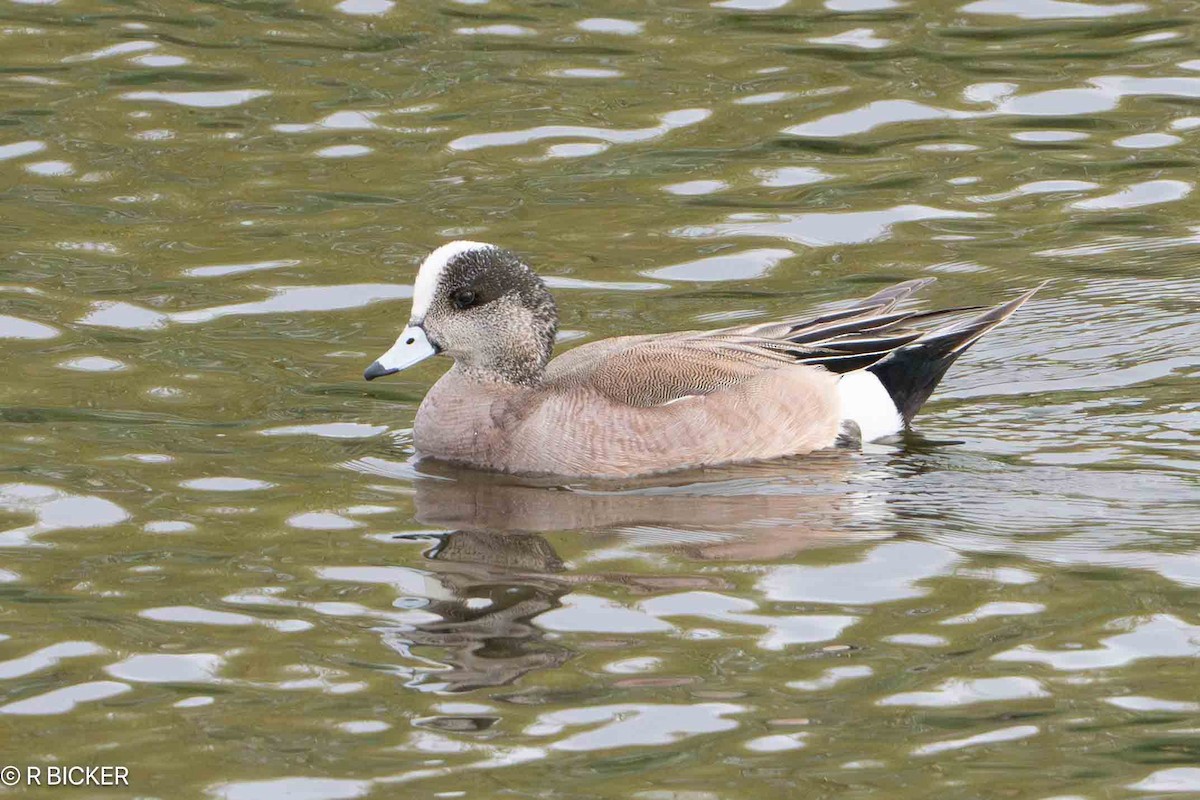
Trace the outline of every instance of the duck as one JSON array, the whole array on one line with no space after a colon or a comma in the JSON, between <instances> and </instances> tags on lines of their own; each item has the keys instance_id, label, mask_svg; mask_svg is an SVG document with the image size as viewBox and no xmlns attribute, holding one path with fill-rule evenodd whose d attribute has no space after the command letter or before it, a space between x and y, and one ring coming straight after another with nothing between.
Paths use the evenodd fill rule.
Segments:
<instances>
[{"instance_id":1,"label":"duck","mask_svg":"<svg viewBox=\"0 0 1200 800\"><path fill-rule=\"evenodd\" d=\"M432 251L420 266L413 285L411 315L393 346L364 370L368 381L397 373L434 356L450 358L453 364L427 392L415 415L412 436L417 456L491 472L571 478L616 479L797 456L894 437L907 427L951 365L985 334L1005 321L1033 296L1040 286L994 307L970 306L927 311L899 309L899 305L935 279L910 279L834 310L712 330L634 334L585 343L552 358L558 327L557 306L544 281L513 251L488 243L455 240Z\"/></svg>"}]
</instances>

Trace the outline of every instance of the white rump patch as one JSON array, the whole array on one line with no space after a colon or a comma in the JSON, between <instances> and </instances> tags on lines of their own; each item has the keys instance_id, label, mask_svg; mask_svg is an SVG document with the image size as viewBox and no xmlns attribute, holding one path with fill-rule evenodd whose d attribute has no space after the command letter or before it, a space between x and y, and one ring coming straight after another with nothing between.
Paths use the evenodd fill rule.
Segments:
<instances>
[{"instance_id":1,"label":"white rump patch","mask_svg":"<svg viewBox=\"0 0 1200 800\"><path fill-rule=\"evenodd\" d=\"M841 420L852 420L859 426L863 442L870 442L899 432L903 426L903 420L893 401L881 382L874 374L864 369L842 375L838 385L841 407Z\"/></svg>"},{"instance_id":2,"label":"white rump patch","mask_svg":"<svg viewBox=\"0 0 1200 800\"><path fill-rule=\"evenodd\" d=\"M496 245L464 240L448 242L434 250L424 261L419 269L414 285L412 310L410 319L414 323L420 323L424 318L433 298L442 275L450 261L464 253L480 250L494 249Z\"/></svg>"}]
</instances>

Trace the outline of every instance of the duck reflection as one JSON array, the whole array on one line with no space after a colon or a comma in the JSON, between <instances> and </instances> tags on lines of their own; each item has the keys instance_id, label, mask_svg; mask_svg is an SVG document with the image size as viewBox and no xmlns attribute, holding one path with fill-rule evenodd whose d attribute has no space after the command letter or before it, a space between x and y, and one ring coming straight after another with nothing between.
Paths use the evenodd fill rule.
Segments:
<instances>
[{"instance_id":1,"label":"duck reflection","mask_svg":"<svg viewBox=\"0 0 1200 800\"><path fill-rule=\"evenodd\" d=\"M570 573L552 545L543 535L508 531L459 530L436 536L437 544L425 553L448 597L434 600L424 609L440 617L439 621L419 624L403 635L409 645L423 645L444 651L440 659L447 668L430 676L433 683L426 687L451 692L509 684L530 671L559 666L574 655L533 623L535 617L563 606L561 598L582 584L622 584L635 593L647 594L665 591L727 588L727 582L718 578L612 573Z\"/></svg>"},{"instance_id":2,"label":"duck reflection","mask_svg":"<svg viewBox=\"0 0 1200 800\"><path fill-rule=\"evenodd\" d=\"M892 473L886 461L843 451L831 451L796 462L784 461L673 474L631 483L564 483L468 471L426 460L417 464L415 505L417 521L435 528L531 533L576 532L587 535L587 545L605 547L666 549L688 558L711 560L775 560L811 547L886 535L885 479Z\"/></svg>"},{"instance_id":3,"label":"duck reflection","mask_svg":"<svg viewBox=\"0 0 1200 800\"><path fill-rule=\"evenodd\" d=\"M808 547L886 536L879 475L872 475L855 454L831 453L827 457L806 459L801 469L778 463L674 475L627 484L574 484L480 473L426 461L415 464L367 458L354 466L364 472L402 476L415 484L416 519L426 527L450 531L432 536L436 544L424 554L448 592L425 608L441 618L403 634L412 645L436 648L443 669L429 675L425 688L451 692L509 684L529 672L562 665L574 654L534 623L535 617L563 606L562 597L584 585L618 586L636 594L731 588L722 575L662 574L663 556L726 561L777 561ZM648 565L649 571L597 571L600 563L632 561ZM568 561L559 554L551 540L572 552ZM431 538L427 531L396 538Z\"/></svg>"},{"instance_id":4,"label":"duck reflection","mask_svg":"<svg viewBox=\"0 0 1200 800\"><path fill-rule=\"evenodd\" d=\"M563 569L563 563L546 539L536 535L481 531L458 531L438 536L436 545L426 554L452 598L433 601L426 609L442 618L438 622L421 624L403 636L412 645L428 646L444 651L443 661L448 668L433 674L434 688L455 693L481 687L509 684L530 671L560 666L571 657L570 651L545 639L543 632L530 622L533 618L560 605L559 598L570 590L569 584L556 577Z\"/></svg>"}]
</instances>

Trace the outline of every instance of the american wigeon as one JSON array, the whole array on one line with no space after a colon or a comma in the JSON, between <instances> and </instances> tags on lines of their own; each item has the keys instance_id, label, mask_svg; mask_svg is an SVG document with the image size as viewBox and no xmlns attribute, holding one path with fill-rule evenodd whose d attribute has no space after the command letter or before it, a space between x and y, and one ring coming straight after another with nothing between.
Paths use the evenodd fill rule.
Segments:
<instances>
[{"instance_id":1,"label":"american wigeon","mask_svg":"<svg viewBox=\"0 0 1200 800\"><path fill-rule=\"evenodd\" d=\"M991 309L959 308L928 312L896 311L897 304L933 279L903 282L831 313L715 330L618 337L585 344L551 359L558 321L555 301L540 278L513 253L489 244L457 240L438 248L423 262L415 281L410 321L393 346L363 373L367 380L389 375L438 354L455 362L428 392L414 419L414 445L421 455L479 468L510 473L616 478L695 467L806 454L848 440L872 441L897 433L912 419L954 360L985 333L1004 321L1032 296L1036 289ZM961 319L940 324L953 313Z\"/></svg>"}]
</instances>

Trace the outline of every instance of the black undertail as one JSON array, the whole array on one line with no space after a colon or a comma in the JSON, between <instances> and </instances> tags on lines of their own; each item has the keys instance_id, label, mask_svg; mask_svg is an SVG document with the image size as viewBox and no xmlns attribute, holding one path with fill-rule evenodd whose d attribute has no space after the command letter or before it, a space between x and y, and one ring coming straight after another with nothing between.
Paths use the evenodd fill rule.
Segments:
<instances>
[{"instance_id":1,"label":"black undertail","mask_svg":"<svg viewBox=\"0 0 1200 800\"><path fill-rule=\"evenodd\" d=\"M951 365L983 335L1005 321L1041 287L1037 287L1006 303L954 324L931 332L911 343L900 347L866 368L878 378L890 395L905 423L909 423L930 396Z\"/></svg>"},{"instance_id":2,"label":"black undertail","mask_svg":"<svg viewBox=\"0 0 1200 800\"><path fill-rule=\"evenodd\" d=\"M955 360L989 331L1013 315L1041 286L996 307L969 306L925 311L895 311L898 304L933 282L932 278L921 278L890 287L844 308L817 317L751 327L746 332L779 342L773 349L781 350L796 363L822 367L839 374L865 369L878 377L907 424L915 416ZM947 324L947 317L960 318Z\"/></svg>"},{"instance_id":3,"label":"black undertail","mask_svg":"<svg viewBox=\"0 0 1200 800\"><path fill-rule=\"evenodd\" d=\"M907 425L920 409L955 360L988 331L1002 323L1035 294L1040 286L1006 303L988 309L978 306L949 308L932 311L897 310L898 305L934 281L930 277L897 284L843 308L815 317L780 321L727 330L736 337L754 337L753 346L781 355L794 363L819 366L838 375L867 369L881 381Z\"/></svg>"}]
</instances>

